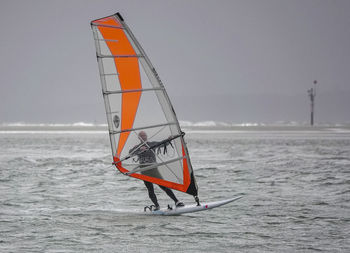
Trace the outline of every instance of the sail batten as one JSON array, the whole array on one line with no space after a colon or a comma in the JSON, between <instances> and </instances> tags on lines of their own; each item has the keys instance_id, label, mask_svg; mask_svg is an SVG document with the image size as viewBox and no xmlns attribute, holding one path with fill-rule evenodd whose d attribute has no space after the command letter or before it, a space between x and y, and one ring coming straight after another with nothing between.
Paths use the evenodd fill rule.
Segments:
<instances>
[{"instance_id":1,"label":"sail batten","mask_svg":"<svg viewBox=\"0 0 350 253\"><path fill-rule=\"evenodd\" d=\"M110 73L104 74L106 73L101 73L100 76L117 76L120 74L116 73Z\"/></svg>"},{"instance_id":2,"label":"sail batten","mask_svg":"<svg viewBox=\"0 0 350 253\"><path fill-rule=\"evenodd\" d=\"M122 29L124 28L116 26L104 24L91 23L92 26L101 27L105 27L115 29Z\"/></svg>"},{"instance_id":3,"label":"sail batten","mask_svg":"<svg viewBox=\"0 0 350 253\"><path fill-rule=\"evenodd\" d=\"M145 171L153 169L162 165L164 165L175 162L181 160L185 159L187 157L180 157L170 160L168 160L168 161L155 164L150 165L145 167L142 167L138 166L126 174L130 174L128 175L138 172Z\"/></svg>"},{"instance_id":4,"label":"sail batten","mask_svg":"<svg viewBox=\"0 0 350 253\"><path fill-rule=\"evenodd\" d=\"M114 42L118 42L118 40L106 39L97 39L95 38L96 41L103 41Z\"/></svg>"},{"instance_id":5,"label":"sail batten","mask_svg":"<svg viewBox=\"0 0 350 253\"><path fill-rule=\"evenodd\" d=\"M97 55L98 58L140 58L144 56L141 55Z\"/></svg>"},{"instance_id":6,"label":"sail batten","mask_svg":"<svg viewBox=\"0 0 350 253\"><path fill-rule=\"evenodd\" d=\"M138 179L161 185L196 196L198 191L184 137L174 110L163 84L150 60L129 28L119 14L110 16L95 20L91 22L95 43L106 113L113 159L116 168L125 175ZM140 136L142 132L147 138L142 140ZM147 159L152 159L151 166Z\"/></svg>"},{"instance_id":7,"label":"sail batten","mask_svg":"<svg viewBox=\"0 0 350 253\"><path fill-rule=\"evenodd\" d=\"M107 91L103 92L104 95L117 94L121 93L136 92L152 91L156 91L163 90L165 89L161 87L157 88L146 88L142 89L126 90L121 90L111 91Z\"/></svg>"},{"instance_id":8,"label":"sail batten","mask_svg":"<svg viewBox=\"0 0 350 253\"><path fill-rule=\"evenodd\" d=\"M166 126L175 125L176 125L176 122L168 122L168 123L153 125L148 125L136 128L129 129L125 129L120 131L115 131L109 133L113 134L118 134L124 132L128 132L140 130L152 128L157 128Z\"/></svg>"}]
</instances>

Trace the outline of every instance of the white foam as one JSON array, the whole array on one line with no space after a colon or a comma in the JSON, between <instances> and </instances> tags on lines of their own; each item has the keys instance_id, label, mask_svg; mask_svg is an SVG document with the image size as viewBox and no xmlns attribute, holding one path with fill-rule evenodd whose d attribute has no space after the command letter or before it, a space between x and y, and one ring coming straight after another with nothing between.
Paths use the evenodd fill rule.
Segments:
<instances>
[{"instance_id":1,"label":"white foam","mask_svg":"<svg viewBox=\"0 0 350 253\"><path fill-rule=\"evenodd\" d=\"M243 127L274 126L309 126L309 122L287 121L278 121L270 123L252 122L245 122L239 123L216 121L201 121L195 122L184 120L179 121L181 127ZM64 128L83 128L96 127L107 128L107 124L102 124L80 121L81 122L67 123L33 123L19 122L1 123L0 127L17 127L24 128L28 127L33 128L33 127L44 128L46 127L51 128L57 127ZM346 122L347 123L318 123L314 126L334 128L345 127L345 128L350 126L350 123Z\"/></svg>"},{"instance_id":2,"label":"white foam","mask_svg":"<svg viewBox=\"0 0 350 253\"><path fill-rule=\"evenodd\" d=\"M0 131L0 134L104 134L108 133L108 131L102 130L97 130L93 131L87 130L83 131L65 130L50 130L46 131L36 130L3 130L5 131Z\"/></svg>"},{"instance_id":3,"label":"white foam","mask_svg":"<svg viewBox=\"0 0 350 253\"><path fill-rule=\"evenodd\" d=\"M68 123L33 123L17 122L13 122L11 123L1 123L0 126L7 127L107 127L107 124L99 124L82 122Z\"/></svg>"}]
</instances>

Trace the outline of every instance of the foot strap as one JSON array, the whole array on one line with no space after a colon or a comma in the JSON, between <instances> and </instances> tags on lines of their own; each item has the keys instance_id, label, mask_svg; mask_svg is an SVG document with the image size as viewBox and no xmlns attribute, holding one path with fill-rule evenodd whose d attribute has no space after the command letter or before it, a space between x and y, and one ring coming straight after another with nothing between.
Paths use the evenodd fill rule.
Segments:
<instances>
[{"instance_id":1,"label":"foot strap","mask_svg":"<svg viewBox=\"0 0 350 253\"><path fill-rule=\"evenodd\" d=\"M155 205L151 205L149 206L145 206L144 208L144 212L148 211L147 210L147 208L150 212L151 211L155 208Z\"/></svg>"}]
</instances>

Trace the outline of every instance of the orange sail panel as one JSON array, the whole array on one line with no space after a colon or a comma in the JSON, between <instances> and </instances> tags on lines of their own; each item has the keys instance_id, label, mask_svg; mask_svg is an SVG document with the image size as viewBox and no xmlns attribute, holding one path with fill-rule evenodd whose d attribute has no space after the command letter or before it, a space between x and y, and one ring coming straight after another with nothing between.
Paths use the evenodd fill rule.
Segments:
<instances>
[{"instance_id":1,"label":"orange sail panel","mask_svg":"<svg viewBox=\"0 0 350 253\"><path fill-rule=\"evenodd\" d=\"M126 90L141 89L141 83L139 65L135 52L122 29L116 29L108 27L97 27L106 41L106 43L113 56L121 56L114 58L115 64L119 78L121 90ZM137 92L133 93L122 93L122 102L121 129L123 130L132 128L141 95L141 92ZM119 137L119 141L116 155L119 156L130 133L131 132L122 132ZM97 22L100 23L117 26L121 25L114 19L108 19L104 22ZM129 56L123 59L122 56ZM118 41L118 43L113 43L113 41ZM130 56L136 56L134 58Z\"/></svg>"}]
</instances>

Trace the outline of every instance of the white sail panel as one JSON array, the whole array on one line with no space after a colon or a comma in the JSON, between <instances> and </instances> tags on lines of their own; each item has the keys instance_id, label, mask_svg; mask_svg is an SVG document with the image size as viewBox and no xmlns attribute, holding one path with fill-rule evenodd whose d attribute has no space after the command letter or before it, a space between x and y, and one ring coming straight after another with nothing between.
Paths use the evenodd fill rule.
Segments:
<instances>
[{"instance_id":1,"label":"white sail panel","mask_svg":"<svg viewBox=\"0 0 350 253\"><path fill-rule=\"evenodd\" d=\"M191 194L197 196L197 187L185 142L177 119L169 98L159 77L147 56L125 23L118 14L93 21L91 22L94 35L107 118L110 135L112 152L115 165L122 173L132 177L151 182ZM148 162L147 157L154 157Z\"/></svg>"}]
</instances>

